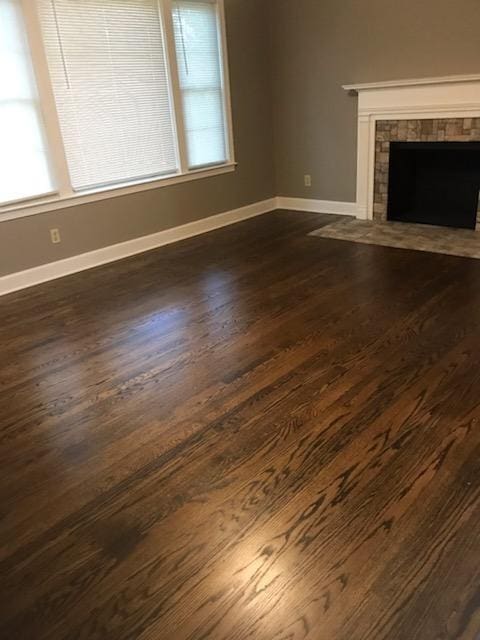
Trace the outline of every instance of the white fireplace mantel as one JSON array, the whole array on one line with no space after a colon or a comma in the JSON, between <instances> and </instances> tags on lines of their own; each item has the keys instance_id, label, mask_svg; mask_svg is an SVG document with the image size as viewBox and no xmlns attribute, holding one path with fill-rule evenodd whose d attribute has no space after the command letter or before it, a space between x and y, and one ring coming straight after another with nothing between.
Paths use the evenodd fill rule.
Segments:
<instances>
[{"instance_id":1,"label":"white fireplace mantel","mask_svg":"<svg viewBox=\"0 0 480 640\"><path fill-rule=\"evenodd\" d=\"M358 93L357 208L359 218L373 219L373 202L376 122L380 120L459 118L480 117L480 74L478 75L455 76L344 85L346 91Z\"/></svg>"}]
</instances>

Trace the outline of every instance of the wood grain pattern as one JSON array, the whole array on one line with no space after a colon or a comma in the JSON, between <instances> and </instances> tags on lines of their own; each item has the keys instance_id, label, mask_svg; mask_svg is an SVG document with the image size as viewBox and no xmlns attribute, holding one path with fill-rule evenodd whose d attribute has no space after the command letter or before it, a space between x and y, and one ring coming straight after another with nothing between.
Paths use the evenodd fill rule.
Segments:
<instances>
[{"instance_id":1,"label":"wood grain pattern","mask_svg":"<svg viewBox=\"0 0 480 640\"><path fill-rule=\"evenodd\" d=\"M0 637L15 640L478 640L480 627L480 265L478 261L307 237L307 233L332 217L278 211L232 227L0 299L2 357L0 371L0 547L1 597Z\"/></svg>"}]
</instances>

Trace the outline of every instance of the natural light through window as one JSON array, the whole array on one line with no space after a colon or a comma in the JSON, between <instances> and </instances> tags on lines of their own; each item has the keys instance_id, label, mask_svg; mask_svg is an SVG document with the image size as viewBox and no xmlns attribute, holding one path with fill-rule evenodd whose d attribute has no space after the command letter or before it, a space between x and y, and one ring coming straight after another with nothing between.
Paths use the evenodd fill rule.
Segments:
<instances>
[{"instance_id":1,"label":"natural light through window","mask_svg":"<svg viewBox=\"0 0 480 640\"><path fill-rule=\"evenodd\" d=\"M224 166L226 170L234 166L222 0L30 0L0 0L0 207L16 206L23 200L39 198L38 202L52 202L107 190L160 183L164 180L198 178ZM42 114L48 117L48 128L44 129Z\"/></svg>"},{"instance_id":2,"label":"natural light through window","mask_svg":"<svg viewBox=\"0 0 480 640\"><path fill-rule=\"evenodd\" d=\"M177 169L173 126L160 17L156 0L53 0L40 0L41 18L48 61L72 183L75 190L173 172Z\"/></svg>"},{"instance_id":3,"label":"natural light through window","mask_svg":"<svg viewBox=\"0 0 480 640\"><path fill-rule=\"evenodd\" d=\"M8 203L45 194L54 191L48 161L40 107L35 79L31 64L30 53L19 1L15 0L0 0L0 202Z\"/></svg>"},{"instance_id":4,"label":"natural light through window","mask_svg":"<svg viewBox=\"0 0 480 640\"><path fill-rule=\"evenodd\" d=\"M222 80L216 9L215 5L207 0L200 2L184 0L174 2L174 25L180 87L182 93L183 111L187 141L189 167L196 167L226 161L226 143Z\"/></svg>"}]
</instances>

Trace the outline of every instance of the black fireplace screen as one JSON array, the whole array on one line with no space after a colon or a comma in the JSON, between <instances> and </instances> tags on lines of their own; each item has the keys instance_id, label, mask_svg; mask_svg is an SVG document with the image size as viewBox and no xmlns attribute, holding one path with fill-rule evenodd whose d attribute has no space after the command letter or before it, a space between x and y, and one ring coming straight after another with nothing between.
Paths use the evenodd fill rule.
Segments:
<instances>
[{"instance_id":1,"label":"black fireplace screen","mask_svg":"<svg viewBox=\"0 0 480 640\"><path fill-rule=\"evenodd\" d=\"M390 149L388 219L392 220L471 229L475 229L479 204L480 174L480 142L392 142Z\"/></svg>"}]
</instances>

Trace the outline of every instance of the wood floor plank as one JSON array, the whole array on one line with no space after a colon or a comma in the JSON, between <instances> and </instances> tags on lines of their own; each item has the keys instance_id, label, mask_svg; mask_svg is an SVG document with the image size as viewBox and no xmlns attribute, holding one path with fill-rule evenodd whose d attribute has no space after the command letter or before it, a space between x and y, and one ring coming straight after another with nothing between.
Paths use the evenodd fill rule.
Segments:
<instances>
[{"instance_id":1,"label":"wood floor plank","mask_svg":"<svg viewBox=\"0 0 480 640\"><path fill-rule=\"evenodd\" d=\"M306 234L332 217L278 211L232 227L0 299L2 359L0 367L0 518L0 635L9 639L274 640L478 640L480 623L480 262L466 259L312 238Z\"/></svg>"}]
</instances>

